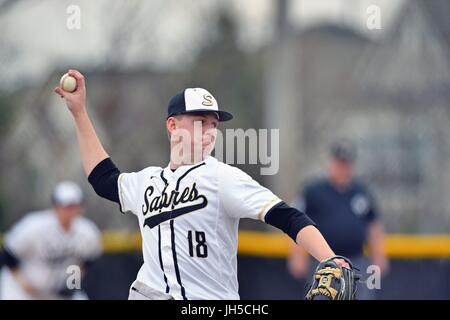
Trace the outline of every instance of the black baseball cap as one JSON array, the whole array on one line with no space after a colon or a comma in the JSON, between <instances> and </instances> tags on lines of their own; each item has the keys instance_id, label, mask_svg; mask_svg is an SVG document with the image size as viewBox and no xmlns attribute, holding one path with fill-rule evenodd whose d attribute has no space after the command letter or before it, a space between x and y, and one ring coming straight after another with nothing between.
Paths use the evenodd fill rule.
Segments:
<instances>
[{"instance_id":1,"label":"black baseball cap","mask_svg":"<svg viewBox=\"0 0 450 320\"><path fill-rule=\"evenodd\" d=\"M338 160L351 164L356 160L356 151L354 146L350 141L346 140L340 140L342 141L337 141L332 144L330 148L330 152L332 157Z\"/></svg>"},{"instance_id":2,"label":"black baseball cap","mask_svg":"<svg viewBox=\"0 0 450 320\"><path fill-rule=\"evenodd\" d=\"M205 89L201 88L188 88L179 92L174 96L169 101L167 118L178 114L212 112L216 113L219 121L230 121L233 117L231 113L219 109L218 104L216 100L212 95L212 94Z\"/></svg>"}]
</instances>

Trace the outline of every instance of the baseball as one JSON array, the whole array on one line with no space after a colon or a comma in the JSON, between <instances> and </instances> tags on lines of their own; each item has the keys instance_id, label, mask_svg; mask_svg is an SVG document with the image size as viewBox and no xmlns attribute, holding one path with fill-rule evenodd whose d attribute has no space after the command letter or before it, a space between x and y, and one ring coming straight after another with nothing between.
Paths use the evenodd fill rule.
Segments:
<instances>
[{"instance_id":1,"label":"baseball","mask_svg":"<svg viewBox=\"0 0 450 320\"><path fill-rule=\"evenodd\" d=\"M75 91L77 86L77 83L75 78L71 76L67 73L63 75L60 80L60 86L64 91L71 92Z\"/></svg>"}]
</instances>

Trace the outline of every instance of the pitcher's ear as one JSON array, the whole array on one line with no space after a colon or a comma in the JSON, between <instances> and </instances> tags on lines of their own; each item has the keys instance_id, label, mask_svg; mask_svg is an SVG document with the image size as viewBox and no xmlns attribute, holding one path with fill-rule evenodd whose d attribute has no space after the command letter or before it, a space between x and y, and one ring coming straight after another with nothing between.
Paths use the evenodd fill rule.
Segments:
<instances>
[{"instance_id":1,"label":"pitcher's ear","mask_svg":"<svg viewBox=\"0 0 450 320\"><path fill-rule=\"evenodd\" d=\"M176 128L176 118L174 117L169 117L166 121L166 127L169 134L172 134L173 132Z\"/></svg>"}]
</instances>

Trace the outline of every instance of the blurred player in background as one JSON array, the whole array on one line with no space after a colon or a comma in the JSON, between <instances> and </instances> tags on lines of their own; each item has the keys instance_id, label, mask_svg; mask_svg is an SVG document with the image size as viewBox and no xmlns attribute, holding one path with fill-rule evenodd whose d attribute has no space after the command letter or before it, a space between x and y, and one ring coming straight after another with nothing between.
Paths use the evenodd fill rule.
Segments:
<instances>
[{"instance_id":1,"label":"blurred player in background","mask_svg":"<svg viewBox=\"0 0 450 320\"><path fill-rule=\"evenodd\" d=\"M29 213L17 223L12 228L6 235L4 240L3 257L5 264L0 276L0 299L6 300L55 299L79 299L88 297L80 290L75 290L67 285L67 281L70 274L69 266L78 266L83 274L89 264L101 254L100 232L93 222L81 216L82 210L83 195L79 186L72 182L66 181L57 184L52 193L52 209Z\"/></svg>"},{"instance_id":2,"label":"blurred player in background","mask_svg":"<svg viewBox=\"0 0 450 320\"><path fill-rule=\"evenodd\" d=\"M348 141L340 141L332 145L327 176L306 185L295 201L294 206L304 212L314 220L328 242L334 250L351 259L354 265L359 268L362 275L362 281L366 278L366 268L371 263L379 266L382 275L388 270L388 261L385 255L383 247L384 232L378 214L374 200L364 184L353 179L353 167L356 156L354 146ZM288 266L292 275L297 278L303 278L313 271L310 265L308 256L299 248L292 248L288 262ZM358 289L357 299L374 299L374 290L369 290L366 285L361 284ZM364 256L363 247L367 242L371 262Z\"/></svg>"}]
</instances>

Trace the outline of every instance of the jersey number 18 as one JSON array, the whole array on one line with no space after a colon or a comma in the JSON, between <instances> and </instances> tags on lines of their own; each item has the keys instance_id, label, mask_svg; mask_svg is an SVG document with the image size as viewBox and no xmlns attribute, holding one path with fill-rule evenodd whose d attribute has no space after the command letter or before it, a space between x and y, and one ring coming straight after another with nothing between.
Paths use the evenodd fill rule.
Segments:
<instances>
[{"instance_id":1,"label":"jersey number 18","mask_svg":"<svg viewBox=\"0 0 450 320\"><path fill-rule=\"evenodd\" d=\"M190 256L192 257L196 256L200 258L206 258L208 254L208 252L206 242L205 232L199 231L195 231L195 243L196 241L195 249L195 253L194 250L194 246L193 231L188 231L189 251Z\"/></svg>"}]
</instances>

